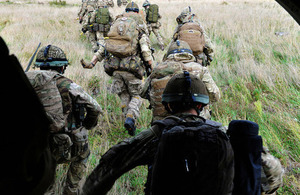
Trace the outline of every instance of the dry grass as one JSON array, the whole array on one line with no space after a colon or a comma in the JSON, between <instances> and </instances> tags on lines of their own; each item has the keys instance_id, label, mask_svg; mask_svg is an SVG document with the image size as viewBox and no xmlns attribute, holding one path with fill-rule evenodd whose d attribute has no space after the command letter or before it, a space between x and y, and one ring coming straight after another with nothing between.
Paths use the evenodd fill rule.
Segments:
<instances>
[{"instance_id":1,"label":"dry grass","mask_svg":"<svg viewBox=\"0 0 300 195\"><path fill-rule=\"evenodd\" d=\"M190 5L197 14L211 39L215 53L214 60L209 69L216 82L223 92L221 101L213 106L213 119L223 122L226 126L232 119L248 119L259 123L261 131L265 144L269 146L273 154L280 158L286 169L285 186L279 190L280 194L299 194L300 186L299 182L300 174L299 166L300 156L300 98L300 65L300 27L278 4L270 0L247 0L243 1L235 0L226 1L220 0L207 1L173 0L163 1L154 0L150 2L159 4L162 17L162 24L161 33L167 46L176 25L175 19L184 7ZM90 85L96 85L101 93L95 97L105 111L105 115L101 118L100 123L90 134L90 144L92 152L87 166L89 173L96 165L101 155L112 145L127 136L124 132L119 99L108 91L112 80L104 72L101 63L91 70L83 70L79 62L81 58L92 59L91 46L84 36L80 36L81 28L76 19L80 4L79 0L67 0L67 6L48 5L50 1L40 0L23 0L7 2L0 0L0 34L8 44L11 53L15 54L25 68L32 54L40 41L43 46L49 44L57 45L64 50L71 63L66 72L66 76L83 86L86 90L91 91ZM146 172L144 168L139 168L122 177L112 189L111 194L138 194L142 193ZM147 111L145 102L142 109L142 115L138 122L138 129L147 128L151 119L151 113ZM160 61L164 53L157 49L155 54L156 60ZM64 171L60 167L58 177L60 182L64 179ZM114 7L113 12L114 16L122 12L123 8ZM289 32L284 36L276 36L274 32ZM158 48L156 39L151 35L154 47ZM137 4L141 7L143 0L139 0ZM56 188L61 189L60 184Z\"/></svg>"}]
</instances>

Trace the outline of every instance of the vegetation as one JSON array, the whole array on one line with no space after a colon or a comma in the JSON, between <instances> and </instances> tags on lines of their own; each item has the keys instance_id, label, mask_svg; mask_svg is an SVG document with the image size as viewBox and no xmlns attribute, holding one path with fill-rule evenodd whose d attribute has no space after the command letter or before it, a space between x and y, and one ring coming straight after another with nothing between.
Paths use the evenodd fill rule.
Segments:
<instances>
[{"instance_id":1,"label":"vegetation","mask_svg":"<svg viewBox=\"0 0 300 195\"><path fill-rule=\"evenodd\" d=\"M220 101L212 106L214 120L219 121L226 125L233 119L245 119L257 122L260 126L260 133L263 138L264 143L276 157L280 159L285 169L284 186L279 189L279 194L300 194L300 65L300 27L276 2L267 0L223 1L219 0L209 1L196 1L174 0L164 1L152 0L151 2L159 4L162 17L161 21L162 25L161 32L167 46L176 25L175 19L185 6L190 5L198 15L212 43L214 50L214 60L209 68L212 75L222 92L222 97ZM66 76L82 86L99 102L104 112L97 127L89 133L91 153L87 166L87 175L93 170L101 157L110 147L128 136L123 127L123 118L119 98L110 92L112 79L103 72L102 63L98 63L93 70L83 70L79 62L81 58L90 60L93 54L90 44L81 32L81 26L76 19L79 8L78 2L74 0L67 0L64 5L49 5L56 1L30 0L21 0L16 2L11 1L1 2L0 11L0 33L10 48L10 52L16 55L24 68L40 41L43 45L52 44L61 47L65 52L71 63L66 72ZM115 184L110 194L142 194L147 174L147 167L139 167L122 176ZM137 126L139 131L148 127L151 120L151 111L147 110L148 104L145 100L141 109L141 116L138 120ZM156 50L155 56L157 61L161 60L165 52L159 50L156 39L152 33L150 38ZM57 177L59 181L56 186L59 191L66 174L63 169L65 165L61 165L58 169ZM122 12L124 8L114 7L113 12L114 16ZM140 9L143 1L137 0Z\"/></svg>"}]
</instances>

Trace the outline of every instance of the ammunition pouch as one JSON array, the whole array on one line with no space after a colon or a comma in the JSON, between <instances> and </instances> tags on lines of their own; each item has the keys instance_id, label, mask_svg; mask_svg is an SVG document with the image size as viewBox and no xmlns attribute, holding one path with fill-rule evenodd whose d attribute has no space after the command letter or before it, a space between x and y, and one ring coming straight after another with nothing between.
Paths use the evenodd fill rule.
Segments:
<instances>
[{"instance_id":1,"label":"ammunition pouch","mask_svg":"<svg viewBox=\"0 0 300 195\"><path fill-rule=\"evenodd\" d=\"M60 133L58 134L54 134L51 136L50 143L51 152L53 157L56 161L58 164L66 162L71 160L71 147L73 144L69 135L64 133Z\"/></svg>"},{"instance_id":2,"label":"ammunition pouch","mask_svg":"<svg viewBox=\"0 0 300 195\"><path fill-rule=\"evenodd\" d=\"M112 76L114 71L117 70L122 71L126 71L131 73L135 75L137 78L142 79L143 75L144 75L145 69L140 58L137 56L132 56L124 58L121 59L114 56L110 56L104 60L104 69L107 74L111 76Z\"/></svg>"},{"instance_id":3,"label":"ammunition pouch","mask_svg":"<svg viewBox=\"0 0 300 195\"><path fill-rule=\"evenodd\" d=\"M72 132L71 136L73 143L73 145L71 151L72 157L80 156L84 158L84 157L88 156L89 152L88 143L88 134L87 130L83 127L80 128Z\"/></svg>"},{"instance_id":4,"label":"ammunition pouch","mask_svg":"<svg viewBox=\"0 0 300 195\"><path fill-rule=\"evenodd\" d=\"M94 29L93 25L91 26L92 25L87 25L86 30L86 31L93 32L94 32L93 27Z\"/></svg>"},{"instance_id":5,"label":"ammunition pouch","mask_svg":"<svg viewBox=\"0 0 300 195\"><path fill-rule=\"evenodd\" d=\"M108 24L106 25L102 24L94 23L92 27L93 27L93 31L95 32L99 31L100 32L108 32L110 29L110 25Z\"/></svg>"},{"instance_id":6,"label":"ammunition pouch","mask_svg":"<svg viewBox=\"0 0 300 195\"><path fill-rule=\"evenodd\" d=\"M97 23L93 23L93 26L92 27L94 32L99 31L99 24Z\"/></svg>"},{"instance_id":7,"label":"ammunition pouch","mask_svg":"<svg viewBox=\"0 0 300 195\"><path fill-rule=\"evenodd\" d=\"M70 132L72 133L65 133L53 134L51 135L50 144L51 152L53 157L56 161L59 164L71 161L73 159L79 156L82 158L86 158L89 154L88 139L88 135L87 130L83 127L81 127L77 129Z\"/></svg>"}]
</instances>

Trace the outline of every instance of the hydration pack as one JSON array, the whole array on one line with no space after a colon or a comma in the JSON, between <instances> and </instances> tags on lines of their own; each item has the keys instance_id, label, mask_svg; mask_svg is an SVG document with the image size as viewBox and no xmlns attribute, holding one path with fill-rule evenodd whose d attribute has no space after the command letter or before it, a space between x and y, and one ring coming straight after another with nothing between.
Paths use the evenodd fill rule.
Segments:
<instances>
[{"instance_id":1,"label":"hydration pack","mask_svg":"<svg viewBox=\"0 0 300 195\"><path fill-rule=\"evenodd\" d=\"M99 8L97 11L96 17L96 21L98 24L102 24L105 25L109 24L109 20L110 16L109 13L109 9L107 8Z\"/></svg>"},{"instance_id":2,"label":"hydration pack","mask_svg":"<svg viewBox=\"0 0 300 195\"><path fill-rule=\"evenodd\" d=\"M159 9L158 5L154 4L151 4L149 7L147 17L147 21L151 23L155 23L158 22L159 14Z\"/></svg>"}]
</instances>

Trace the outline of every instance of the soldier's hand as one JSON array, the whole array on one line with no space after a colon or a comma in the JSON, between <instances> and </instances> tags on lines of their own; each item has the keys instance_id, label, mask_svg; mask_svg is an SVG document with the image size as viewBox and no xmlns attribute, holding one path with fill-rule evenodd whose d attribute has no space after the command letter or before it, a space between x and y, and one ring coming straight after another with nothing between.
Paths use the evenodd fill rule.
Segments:
<instances>
[{"instance_id":1,"label":"soldier's hand","mask_svg":"<svg viewBox=\"0 0 300 195\"><path fill-rule=\"evenodd\" d=\"M92 63L87 64L82 58L80 61L83 68L87 69L91 69L96 65Z\"/></svg>"}]
</instances>

